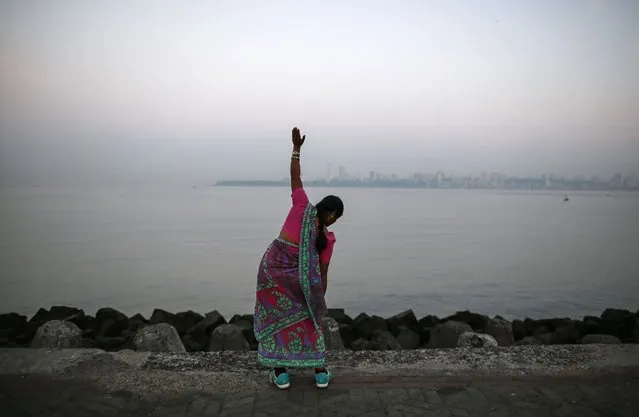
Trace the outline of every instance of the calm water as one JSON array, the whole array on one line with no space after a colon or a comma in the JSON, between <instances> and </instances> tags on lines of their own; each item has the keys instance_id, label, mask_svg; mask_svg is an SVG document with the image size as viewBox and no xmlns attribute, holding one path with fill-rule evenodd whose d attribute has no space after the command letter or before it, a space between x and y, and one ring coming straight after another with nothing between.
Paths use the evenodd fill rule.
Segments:
<instances>
[{"instance_id":1,"label":"calm water","mask_svg":"<svg viewBox=\"0 0 639 417\"><path fill-rule=\"evenodd\" d=\"M419 190L311 189L308 194L314 202L330 191L344 197L345 217L333 227L338 239L329 274L328 304L346 308L352 315L362 311L387 315L412 307L417 314L447 314L462 309L509 316L578 316L600 312L607 307L639 309L639 196L635 194L571 193L570 203L562 203L563 194L541 193L449 190ZM227 314L252 312L257 265L266 246L277 234L289 207L289 191L285 188L183 188L157 189L1 189L0 194L0 310L32 314L38 307L59 304L78 306L92 313L101 306L113 306L131 314L138 312L148 315L156 306L172 311L192 309L203 313L215 309Z\"/></svg>"}]
</instances>

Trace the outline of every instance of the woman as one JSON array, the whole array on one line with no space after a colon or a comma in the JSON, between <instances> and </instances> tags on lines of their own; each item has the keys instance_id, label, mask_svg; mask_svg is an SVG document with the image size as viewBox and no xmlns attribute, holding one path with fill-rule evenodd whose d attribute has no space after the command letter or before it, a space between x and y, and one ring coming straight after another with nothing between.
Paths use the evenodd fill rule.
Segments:
<instances>
[{"instance_id":1,"label":"woman","mask_svg":"<svg viewBox=\"0 0 639 417\"><path fill-rule=\"evenodd\" d=\"M330 195L321 200L316 206L310 204L300 177L300 152L306 136L301 136L298 127L292 130L293 149L290 166L292 205L278 238L269 245L263 257L258 270L256 300L254 315L254 328L258 346L258 362L270 368L269 380L281 389L289 388L290 384L287 368L315 368L316 387L325 388L329 385L330 374L325 365L326 353L321 322L327 312L324 295L327 287L327 273L336 237L327 228L343 215L343 203L338 197Z\"/></svg>"}]
</instances>

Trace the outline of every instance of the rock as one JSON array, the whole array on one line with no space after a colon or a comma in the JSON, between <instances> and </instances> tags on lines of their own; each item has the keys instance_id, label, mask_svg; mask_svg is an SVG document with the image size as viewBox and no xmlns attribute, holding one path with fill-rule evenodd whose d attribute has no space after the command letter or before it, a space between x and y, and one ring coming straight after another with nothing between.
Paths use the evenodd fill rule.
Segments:
<instances>
[{"instance_id":1,"label":"rock","mask_svg":"<svg viewBox=\"0 0 639 417\"><path fill-rule=\"evenodd\" d=\"M474 313L467 310L463 311L459 311L451 316L442 319L442 322L450 321L454 321L468 324L474 331L482 333L486 333L486 327L488 323L489 319L487 316L475 313Z\"/></svg>"},{"instance_id":2,"label":"rock","mask_svg":"<svg viewBox=\"0 0 639 417\"><path fill-rule=\"evenodd\" d=\"M498 349L498 343L496 339L491 335L487 334L483 334L471 332L465 332L460 335L457 344L458 348L477 348L494 349Z\"/></svg>"},{"instance_id":3,"label":"rock","mask_svg":"<svg viewBox=\"0 0 639 417\"><path fill-rule=\"evenodd\" d=\"M8 313L0 315L0 337L9 339L13 338L17 336L23 331L25 326L26 326L27 320L26 316L13 313Z\"/></svg>"},{"instance_id":4,"label":"rock","mask_svg":"<svg viewBox=\"0 0 639 417\"><path fill-rule=\"evenodd\" d=\"M133 343L137 351L159 352L182 353L187 352L176 329L171 325L167 323L158 323L140 329L135 335Z\"/></svg>"},{"instance_id":5,"label":"rock","mask_svg":"<svg viewBox=\"0 0 639 417\"><path fill-rule=\"evenodd\" d=\"M204 346L196 341L193 337L187 334L182 338L182 342L187 352L195 352L202 351Z\"/></svg>"},{"instance_id":6,"label":"rock","mask_svg":"<svg viewBox=\"0 0 639 417\"><path fill-rule=\"evenodd\" d=\"M428 346L430 348L453 348L457 347L457 343L460 335L466 332L472 332L472 327L465 323L450 320L443 323L439 324L432 329Z\"/></svg>"},{"instance_id":7,"label":"rock","mask_svg":"<svg viewBox=\"0 0 639 417\"><path fill-rule=\"evenodd\" d=\"M88 316L83 312L85 311L81 311L77 313L66 317L65 320L74 323L79 328L83 331L88 329L92 329L95 325L95 320L92 316Z\"/></svg>"},{"instance_id":8,"label":"rock","mask_svg":"<svg viewBox=\"0 0 639 417\"><path fill-rule=\"evenodd\" d=\"M93 348L101 349L107 351L117 351L123 349L127 342L127 338L120 336L118 337L99 337L95 339L92 345Z\"/></svg>"},{"instance_id":9,"label":"rock","mask_svg":"<svg viewBox=\"0 0 639 417\"><path fill-rule=\"evenodd\" d=\"M538 339L534 337L530 336L527 336L522 339L514 343L515 346L523 346L540 345L543 343ZM549 332L548 335L550 335Z\"/></svg>"},{"instance_id":10,"label":"rock","mask_svg":"<svg viewBox=\"0 0 639 417\"><path fill-rule=\"evenodd\" d=\"M101 325L97 333L97 338L101 338L101 337L105 338L114 337L120 336L128 327L124 327L124 322L117 322L111 319L106 319Z\"/></svg>"},{"instance_id":11,"label":"rock","mask_svg":"<svg viewBox=\"0 0 639 417\"><path fill-rule=\"evenodd\" d=\"M148 321L142 314L138 313L136 314L130 318L130 321L134 321L139 322L146 324L148 324Z\"/></svg>"},{"instance_id":12,"label":"rock","mask_svg":"<svg viewBox=\"0 0 639 417\"><path fill-rule=\"evenodd\" d=\"M436 316L431 315L427 315L418 321L418 325L419 329L427 328L431 328L437 325L440 321L438 317Z\"/></svg>"},{"instance_id":13,"label":"rock","mask_svg":"<svg viewBox=\"0 0 639 417\"><path fill-rule=\"evenodd\" d=\"M370 317L367 317L358 321L357 318L353 321L352 326L357 326L352 328L356 337L362 337L368 339L372 339L375 333L381 331L388 331L388 326L386 320L378 316L374 316Z\"/></svg>"},{"instance_id":14,"label":"rock","mask_svg":"<svg viewBox=\"0 0 639 417\"><path fill-rule=\"evenodd\" d=\"M489 319L486 326L485 333L495 338L500 346L511 346L514 342L514 337L512 328L512 324L508 321L502 318L496 318Z\"/></svg>"},{"instance_id":15,"label":"rock","mask_svg":"<svg viewBox=\"0 0 639 417\"><path fill-rule=\"evenodd\" d=\"M201 321L205 319L205 317L198 313L189 310L189 311L177 313L174 317L174 326L180 335L182 336L188 333L188 331L196 325Z\"/></svg>"},{"instance_id":16,"label":"rock","mask_svg":"<svg viewBox=\"0 0 639 417\"><path fill-rule=\"evenodd\" d=\"M580 332L574 324L570 324L563 327L557 329L553 332L550 340L550 344L578 344L580 341Z\"/></svg>"},{"instance_id":17,"label":"rock","mask_svg":"<svg viewBox=\"0 0 639 417\"><path fill-rule=\"evenodd\" d=\"M80 329L74 324L70 322L61 320L53 320L45 323L37 329L36 333L31 343L32 348L60 349L79 348L82 346L82 338Z\"/></svg>"},{"instance_id":18,"label":"rock","mask_svg":"<svg viewBox=\"0 0 639 417\"><path fill-rule=\"evenodd\" d=\"M589 334L585 336L581 339L581 344L619 344L622 342L617 337L610 335Z\"/></svg>"},{"instance_id":19,"label":"rock","mask_svg":"<svg viewBox=\"0 0 639 417\"><path fill-rule=\"evenodd\" d=\"M254 333L254 329L252 320L250 321L243 317L242 317L231 323L241 329L243 335L249 344L250 350L257 350L258 344Z\"/></svg>"},{"instance_id":20,"label":"rock","mask_svg":"<svg viewBox=\"0 0 639 417\"><path fill-rule=\"evenodd\" d=\"M514 341L518 341L521 340L527 336L526 324L521 320L515 319L511 324L511 325Z\"/></svg>"},{"instance_id":21,"label":"rock","mask_svg":"<svg viewBox=\"0 0 639 417\"><path fill-rule=\"evenodd\" d=\"M535 329L532 335L534 337L538 338L545 334L549 334L550 332L551 331L547 328L542 326Z\"/></svg>"},{"instance_id":22,"label":"rock","mask_svg":"<svg viewBox=\"0 0 639 417\"><path fill-rule=\"evenodd\" d=\"M402 349L401 345L399 344L390 331L386 330L382 330L384 331L379 331L374 334L372 339L369 345L369 350L398 350Z\"/></svg>"},{"instance_id":23,"label":"rock","mask_svg":"<svg viewBox=\"0 0 639 417\"><path fill-rule=\"evenodd\" d=\"M341 338L340 329L340 325L334 318L327 316L322 319L322 327L326 350L332 351L333 350L344 350L344 344Z\"/></svg>"},{"instance_id":24,"label":"rock","mask_svg":"<svg viewBox=\"0 0 639 417\"><path fill-rule=\"evenodd\" d=\"M346 314L344 309L334 308L330 308L327 315L335 320L341 325L343 324L348 325L352 323L353 319L349 316Z\"/></svg>"},{"instance_id":25,"label":"rock","mask_svg":"<svg viewBox=\"0 0 639 417\"><path fill-rule=\"evenodd\" d=\"M394 336L398 335L401 327L405 327L414 331L418 331L419 327L417 319L413 311L410 309L391 317L387 320L389 329Z\"/></svg>"},{"instance_id":26,"label":"rock","mask_svg":"<svg viewBox=\"0 0 639 417\"><path fill-rule=\"evenodd\" d=\"M544 345L548 345L552 344L553 341L552 336L553 338L553 333L547 332L548 333L544 333L538 336L536 339L539 340L540 344Z\"/></svg>"},{"instance_id":27,"label":"rock","mask_svg":"<svg viewBox=\"0 0 639 417\"><path fill-rule=\"evenodd\" d=\"M195 342L203 347L208 346L212 334L215 329L221 325L226 324L226 320L217 310L206 314L205 319L199 322L189 330L188 335L192 337Z\"/></svg>"},{"instance_id":28,"label":"rock","mask_svg":"<svg viewBox=\"0 0 639 417\"><path fill-rule=\"evenodd\" d=\"M582 323L582 336L590 334L600 334L600 326L601 320L599 317L591 316L584 316Z\"/></svg>"},{"instance_id":29,"label":"rock","mask_svg":"<svg viewBox=\"0 0 639 417\"><path fill-rule=\"evenodd\" d=\"M600 327L600 333L605 334L613 335L619 338L622 342L626 343L635 341L634 332L637 325L637 318L634 313L627 310L615 309L607 309L602 313Z\"/></svg>"},{"instance_id":30,"label":"rock","mask_svg":"<svg viewBox=\"0 0 639 417\"><path fill-rule=\"evenodd\" d=\"M166 323L174 325L175 321L175 314L166 311L162 309L157 309L157 308L153 310L150 320L149 318L149 324L153 325L162 323Z\"/></svg>"},{"instance_id":31,"label":"rock","mask_svg":"<svg viewBox=\"0 0 639 417\"><path fill-rule=\"evenodd\" d=\"M344 345L345 348L352 348L353 336L352 331L349 325L345 324L340 324L339 327L340 336Z\"/></svg>"},{"instance_id":32,"label":"rock","mask_svg":"<svg viewBox=\"0 0 639 417\"><path fill-rule=\"evenodd\" d=\"M211 336L208 348L209 351L246 351L250 350L249 344L240 328L232 324L224 324L217 327L213 332Z\"/></svg>"},{"instance_id":33,"label":"rock","mask_svg":"<svg viewBox=\"0 0 639 417\"><path fill-rule=\"evenodd\" d=\"M363 338L359 338L352 343L352 349L355 351L359 351L370 350L369 345L371 342Z\"/></svg>"},{"instance_id":34,"label":"rock","mask_svg":"<svg viewBox=\"0 0 639 417\"><path fill-rule=\"evenodd\" d=\"M205 315L205 318L209 319L213 319L215 321L220 323L221 324L228 324L223 316L223 315L216 310L210 312Z\"/></svg>"},{"instance_id":35,"label":"rock","mask_svg":"<svg viewBox=\"0 0 639 417\"><path fill-rule=\"evenodd\" d=\"M49 311L49 320L68 320L72 316L80 314L84 317L84 311L80 309L72 307L62 306L52 306Z\"/></svg>"},{"instance_id":36,"label":"rock","mask_svg":"<svg viewBox=\"0 0 639 417\"><path fill-rule=\"evenodd\" d=\"M121 335L121 333L129 327L129 318L121 312L112 308L101 308L96 313L95 321L96 337L115 337Z\"/></svg>"},{"instance_id":37,"label":"rock","mask_svg":"<svg viewBox=\"0 0 639 417\"><path fill-rule=\"evenodd\" d=\"M430 343L431 331L432 333L434 327L426 327L421 329L420 334L420 346L424 347L428 347L429 341Z\"/></svg>"},{"instance_id":38,"label":"rock","mask_svg":"<svg viewBox=\"0 0 639 417\"><path fill-rule=\"evenodd\" d=\"M421 339L420 334L406 327L401 327L396 337L397 342L398 342L402 349L418 349L421 344Z\"/></svg>"}]
</instances>

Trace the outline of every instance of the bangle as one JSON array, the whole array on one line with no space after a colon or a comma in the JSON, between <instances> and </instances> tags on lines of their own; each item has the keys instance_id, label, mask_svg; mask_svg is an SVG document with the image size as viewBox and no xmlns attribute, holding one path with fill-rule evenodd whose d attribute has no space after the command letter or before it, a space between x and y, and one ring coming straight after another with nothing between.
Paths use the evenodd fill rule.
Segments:
<instances>
[{"instance_id":1,"label":"bangle","mask_svg":"<svg viewBox=\"0 0 639 417\"><path fill-rule=\"evenodd\" d=\"M298 159L299 161L300 157L300 152L298 151L293 151L292 154L292 158L294 159Z\"/></svg>"}]
</instances>

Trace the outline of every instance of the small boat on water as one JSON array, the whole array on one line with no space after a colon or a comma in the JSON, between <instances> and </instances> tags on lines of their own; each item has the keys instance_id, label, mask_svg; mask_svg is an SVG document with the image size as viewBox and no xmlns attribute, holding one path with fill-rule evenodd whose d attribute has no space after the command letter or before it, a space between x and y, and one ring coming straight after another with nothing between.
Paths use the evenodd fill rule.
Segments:
<instances>
[{"instance_id":1,"label":"small boat on water","mask_svg":"<svg viewBox=\"0 0 639 417\"><path fill-rule=\"evenodd\" d=\"M569 197L568 197L567 193L566 193L563 199L564 202L568 202L569 201Z\"/></svg>"}]
</instances>

